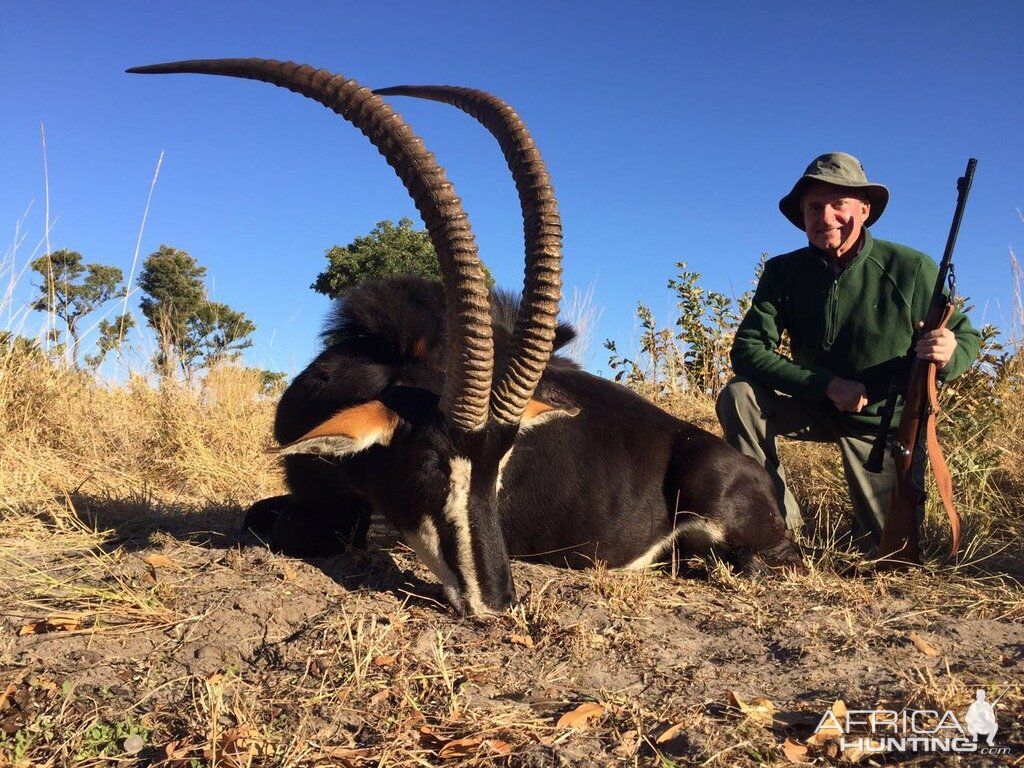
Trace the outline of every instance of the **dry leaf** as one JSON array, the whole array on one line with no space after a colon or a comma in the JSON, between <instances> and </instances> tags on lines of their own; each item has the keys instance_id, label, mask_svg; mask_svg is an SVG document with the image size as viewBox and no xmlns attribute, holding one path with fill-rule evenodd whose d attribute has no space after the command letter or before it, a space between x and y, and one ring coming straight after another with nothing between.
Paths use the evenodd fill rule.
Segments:
<instances>
[{"instance_id":1,"label":"dry leaf","mask_svg":"<svg viewBox=\"0 0 1024 768\"><path fill-rule=\"evenodd\" d=\"M385 688L372 696L369 700L370 706L377 707L389 699L392 693L391 688Z\"/></svg>"},{"instance_id":2,"label":"dry leaf","mask_svg":"<svg viewBox=\"0 0 1024 768\"><path fill-rule=\"evenodd\" d=\"M790 738L786 738L783 744L783 751L786 757L790 762L799 764L809 762L808 758L809 748L805 745L798 742Z\"/></svg>"},{"instance_id":3,"label":"dry leaf","mask_svg":"<svg viewBox=\"0 0 1024 768\"><path fill-rule=\"evenodd\" d=\"M44 620L24 625L19 631L19 636L23 636L35 634L42 634L59 631L72 631L81 628L83 618L69 615L61 615L53 615Z\"/></svg>"},{"instance_id":4,"label":"dry leaf","mask_svg":"<svg viewBox=\"0 0 1024 768\"><path fill-rule=\"evenodd\" d=\"M656 744L662 744L672 740L682 731L686 724L684 720L671 726L656 738Z\"/></svg>"},{"instance_id":5,"label":"dry leaf","mask_svg":"<svg viewBox=\"0 0 1024 768\"><path fill-rule=\"evenodd\" d=\"M849 762L855 763L859 762L868 756L877 756L883 753L881 742L872 739L867 741L868 749L863 749L853 746L848 747L844 750L842 755L843 759Z\"/></svg>"},{"instance_id":6,"label":"dry leaf","mask_svg":"<svg viewBox=\"0 0 1024 768\"><path fill-rule=\"evenodd\" d=\"M438 757L442 759L447 759L461 757L467 757L476 755L482 743L482 739L474 737L468 738L456 739L445 743L437 753Z\"/></svg>"},{"instance_id":7,"label":"dry leaf","mask_svg":"<svg viewBox=\"0 0 1024 768\"><path fill-rule=\"evenodd\" d=\"M161 554L151 554L142 558L144 563L154 568L178 568L177 564L168 556Z\"/></svg>"},{"instance_id":8,"label":"dry leaf","mask_svg":"<svg viewBox=\"0 0 1024 768\"><path fill-rule=\"evenodd\" d=\"M929 643L920 635L915 631L910 631L908 637L917 649L926 656L935 658L941 656L941 652Z\"/></svg>"},{"instance_id":9,"label":"dry leaf","mask_svg":"<svg viewBox=\"0 0 1024 768\"><path fill-rule=\"evenodd\" d=\"M186 745L180 745L179 741L175 740L170 742L166 745L164 750L168 760L173 761L183 760L193 751L191 747Z\"/></svg>"},{"instance_id":10,"label":"dry leaf","mask_svg":"<svg viewBox=\"0 0 1024 768\"><path fill-rule=\"evenodd\" d=\"M511 744L499 739L489 739L484 741L482 746L491 754L504 755L509 755L512 750Z\"/></svg>"},{"instance_id":11,"label":"dry leaf","mask_svg":"<svg viewBox=\"0 0 1024 768\"><path fill-rule=\"evenodd\" d=\"M588 702L567 713L563 714L556 724L556 728L584 726L588 720L605 712L605 708L602 704L594 702Z\"/></svg>"},{"instance_id":12,"label":"dry leaf","mask_svg":"<svg viewBox=\"0 0 1024 768\"><path fill-rule=\"evenodd\" d=\"M729 691L728 696L730 704L741 711L749 719L760 724L769 725L773 722L774 714L777 708L770 700L763 698L757 698L748 702L744 700L735 691Z\"/></svg>"},{"instance_id":13,"label":"dry leaf","mask_svg":"<svg viewBox=\"0 0 1024 768\"><path fill-rule=\"evenodd\" d=\"M418 730L418 737L420 745L426 748L435 750L439 749L445 744L444 740L435 735L429 726L423 725Z\"/></svg>"},{"instance_id":14,"label":"dry leaf","mask_svg":"<svg viewBox=\"0 0 1024 768\"><path fill-rule=\"evenodd\" d=\"M0 697L0 712L4 711L8 706L8 702L14 695L18 689L18 685L21 681L21 678L17 678L8 684L4 692Z\"/></svg>"},{"instance_id":15,"label":"dry leaf","mask_svg":"<svg viewBox=\"0 0 1024 768\"><path fill-rule=\"evenodd\" d=\"M388 667L393 666L396 662L395 657L391 656L378 655L373 658L372 664L377 667Z\"/></svg>"},{"instance_id":16,"label":"dry leaf","mask_svg":"<svg viewBox=\"0 0 1024 768\"><path fill-rule=\"evenodd\" d=\"M842 724L846 721L847 709L845 703L841 700L836 700L830 710L833 717L823 723L819 728L807 741L808 744L814 746L822 745L830 741L839 741L843 735Z\"/></svg>"},{"instance_id":17,"label":"dry leaf","mask_svg":"<svg viewBox=\"0 0 1024 768\"><path fill-rule=\"evenodd\" d=\"M528 635L510 634L509 639L511 643L523 646L529 648L534 648L534 642L532 637Z\"/></svg>"}]
</instances>

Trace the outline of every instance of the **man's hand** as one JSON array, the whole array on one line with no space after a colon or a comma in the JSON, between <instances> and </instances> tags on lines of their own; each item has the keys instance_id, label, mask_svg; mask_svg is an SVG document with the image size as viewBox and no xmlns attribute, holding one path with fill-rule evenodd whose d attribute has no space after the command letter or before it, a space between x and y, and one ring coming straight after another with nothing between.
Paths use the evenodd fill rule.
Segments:
<instances>
[{"instance_id":1,"label":"man's hand","mask_svg":"<svg viewBox=\"0 0 1024 768\"><path fill-rule=\"evenodd\" d=\"M940 328L924 334L920 337L915 346L915 352L920 359L935 363L938 368L942 368L949 363L955 352L957 345L956 338L952 331L946 328ZM918 322L919 329L924 326L924 322Z\"/></svg>"},{"instance_id":2,"label":"man's hand","mask_svg":"<svg viewBox=\"0 0 1024 768\"><path fill-rule=\"evenodd\" d=\"M868 403L865 387L862 383L843 379L837 376L832 378L827 387L826 392L827 397L831 400L838 410L845 412L859 413Z\"/></svg>"}]
</instances>

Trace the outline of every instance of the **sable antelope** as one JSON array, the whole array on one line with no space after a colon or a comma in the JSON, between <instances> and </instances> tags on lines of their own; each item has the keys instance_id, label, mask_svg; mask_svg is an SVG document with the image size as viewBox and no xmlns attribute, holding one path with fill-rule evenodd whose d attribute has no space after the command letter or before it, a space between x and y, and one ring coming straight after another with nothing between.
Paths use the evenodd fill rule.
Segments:
<instances>
[{"instance_id":1,"label":"sable antelope","mask_svg":"<svg viewBox=\"0 0 1024 768\"><path fill-rule=\"evenodd\" d=\"M326 349L290 384L278 407L274 436L282 446L290 495L258 502L246 516L250 527L271 529L272 547L297 555L330 554L342 542L361 541L373 512L387 517L440 580L451 603L460 613L486 613L506 609L515 598L508 556L585 568L599 558L614 567L645 567L674 550L723 555L746 568L799 564L799 552L785 534L766 472L717 437L669 415L625 388L587 373L552 351L572 337L573 330L556 322L560 292L561 224L546 168L526 128L507 104L477 90L442 87L402 87L383 91L447 101L476 116L499 140L518 188L524 220L526 268L521 302L487 291L469 222L443 171L400 117L377 95L340 76L289 62L228 59L179 62L136 68L129 72L218 74L267 81L315 99L342 115L367 135L404 182L426 224L441 265L442 284L407 278L366 282L339 300L325 332Z\"/></svg>"}]
</instances>

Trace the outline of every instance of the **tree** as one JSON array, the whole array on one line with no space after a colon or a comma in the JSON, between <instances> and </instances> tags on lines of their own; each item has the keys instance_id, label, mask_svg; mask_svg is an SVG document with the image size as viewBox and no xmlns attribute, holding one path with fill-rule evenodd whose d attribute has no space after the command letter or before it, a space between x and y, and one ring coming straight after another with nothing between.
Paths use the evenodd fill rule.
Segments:
<instances>
[{"instance_id":1,"label":"tree","mask_svg":"<svg viewBox=\"0 0 1024 768\"><path fill-rule=\"evenodd\" d=\"M223 303L206 301L189 321L189 332L186 342L190 345L185 351L185 356L192 360L201 357L205 366L210 367L216 363L236 359L241 351L252 346L252 339L248 338L256 329L255 324L246 318L244 313L236 311Z\"/></svg>"},{"instance_id":2,"label":"tree","mask_svg":"<svg viewBox=\"0 0 1024 768\"><path fill-rule=\"evenodd\" d=\"M125 289L118 286L124 276L120 268L99 264L82 264L83 256L79 252L62 249L32 261L30 267L44 278L39 288L41 295L33 305L33 310L49 312L64 322L71 341L71 357L75 368L79 367L81 333L80 320L108 301L125 295ZM99 323L100 335L96 348L103 352L86 358L86 363L98 365L106 354L117 346L126 330L134 324L129 316L122 316L111 322L104 320Z\"/></svg>"},{"instance_id":3,"label":"tree","mask_svg":"<svg viewBox=\"0 0 1024 768\"><path fill-rule=\"evenodd\" d=\"M142 313L157 335L158 345L155 361L158 372L163 376L170 376L177 365L188 380L197 368L235 357L253 342L247 338L257 328L244 314L222 303L209 301L203 283L206 271L188 252L164 245L147 258L140 273L139 284L145 295L141 302Z\"/></svg>"},{"instance_id":4,"label":"tree","mask_svg":"<svg viewBox=\"0 0 1024 768\"><path fill-rule=\"evenodd\" d=\"M357 238L345 247L335 245L324 253L330 265L316 279L311 287L316 291L333 298L340 296L348 289L368 278L408 274L440 280L440 271L435 251L426 230L415 230L412 219L402 218L397 225L388 220L378 222L369 235ZM489 287L495 283L491 274L484 266L485 276Z\"/></svg>"},{"instance_id":5,"label":"tree","mask_svg":"<svg viewBox=\"0 0 1024 768\"><path fill-rule=\"evenodd\" d=\"M110 351L118 348L128 331L135 326L135 320L128 314L122 314L113 321L109 321L105 319L100 320L98 327L100 334L96 344L96 352L92 355L86 355L85 362L90 368L97 369Z\"/></svg>"}]
</instances>

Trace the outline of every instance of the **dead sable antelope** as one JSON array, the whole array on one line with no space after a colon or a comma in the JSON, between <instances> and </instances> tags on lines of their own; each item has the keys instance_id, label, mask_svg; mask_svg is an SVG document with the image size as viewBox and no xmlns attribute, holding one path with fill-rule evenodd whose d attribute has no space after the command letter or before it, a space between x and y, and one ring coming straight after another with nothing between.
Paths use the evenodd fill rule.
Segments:
<instances>
[{"instance_id":1,"label":"dead sable antelope","mask_svg":"<svg viewBox=\"0 0 1024 768\"><path fill-rule=\"evenodd\" d=\"M548 174L532 139L514 111L502 101L476 90L433 86L386 89L383 93L414 95L451 103L477 117L499 140L519 191L524 220L526 263L522 300L488 292L468 219L445 174L419 138L378 95L341 76L302 65L253 58L178 62L131 69L141 73L203 73L257 79L296 91L333 109L363 132L398 173L425 222L441 265L442 284L409 278L366 282L339 301L324 333L327 348L290 384L278 407L274 436L282 446L290 495L259 501L246 516L250 527L269 530L274 548L300 556L336 552L340 542L363 542L371 514L383 514L438 577L453 608L466 615L503 611L516 599L508 556L584 568L599 559L613 567L644 568L675 551L721 555L746 569L799 564L799 551L786 536L767 473L717 437L669 415L624 387L586 373L552 351L573 337L573 329L556 323L560 293L561 224Z\"/></svg>"}]
</instances>

